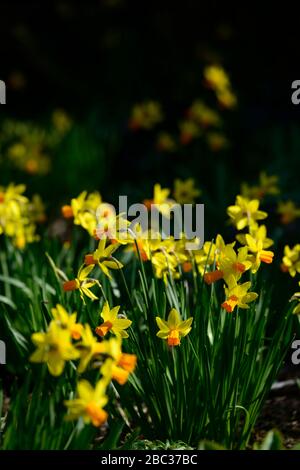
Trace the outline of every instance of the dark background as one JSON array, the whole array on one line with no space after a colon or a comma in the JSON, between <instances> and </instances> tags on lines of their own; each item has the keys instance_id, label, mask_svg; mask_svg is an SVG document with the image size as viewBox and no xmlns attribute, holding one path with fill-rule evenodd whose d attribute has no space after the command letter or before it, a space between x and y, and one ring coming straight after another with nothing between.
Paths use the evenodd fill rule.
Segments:
<instances>
[{"instance_id":1,"label":"dark background","mask_svg":"<svg viewBox=\"0 0 300 470\"><path fill-rule=\"evenodd\" d=\"M106 199L111 200L119 194L126 193L135 200L151 196L154 182L171 186L174 178L194 177L204 193L203 198L215 211L214 217L224 220L224 210L238 192L241 181L254 182L261 170L280 175L284 197L299 201L298 185L300 140L299 136L300 108L291 103L291 82L297 79L300 59L298 15L293 6L280 7L257 4L221 8L221 2L184 1L180 2L107 0L78 3L66 0L49 2L30 2L2 1L0 8L1 21L0 38L1 78L7 82L7 105L0 110L0 118L29 119L42 124L55 107L63 108L71 115L75 124L71 134L54 157L54 166L51 175L31 178L15 172L2 174L2 182L27 180L30 191L38 191L55 206L83 189L99 189ZM133 136L127 125L132 106L139 101L154 99L162 104L166 117L164 128L173 127L194 99L203 95L202 69L209 62L221 63L230 76L239 104L236 110L226 115L226 129L231 148L219 154L210 154L199 144L170 155L159 155L153 146L154 134L150 131ZM12 75L21 72L25 83L19 88L14 85Z\"/></svg>"}]
</instances>

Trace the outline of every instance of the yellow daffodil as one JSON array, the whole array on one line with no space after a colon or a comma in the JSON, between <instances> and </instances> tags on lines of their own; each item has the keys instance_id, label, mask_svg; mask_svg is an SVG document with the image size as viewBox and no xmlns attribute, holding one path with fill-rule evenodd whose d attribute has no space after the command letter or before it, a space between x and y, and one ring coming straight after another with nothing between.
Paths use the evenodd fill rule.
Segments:
<instances>
[{"instance_id":1,"label":"yellow daffodil","mask_svg":"<svg viewBox=\"0 0 300 470\"><path fill-rule=\"evenodd\" d=\"M264 250L268 248L274 244L273 240L267 237L267 230L265 225L258 226L258 224L254 224L249 227L249 234L254 238L256 242L262 242L262 246ZM236 238L242 245L247 245L246 234L238 234L237 233Z\"/></svg>"},{"instance_id":2,"label":"yellow daffodil","mask_svg":"<svg viewBox=\"0 0 300 470\"><path fill-rule=\"evenodd\" d=\"M190 204L194 203L195 198L196 198L201 195L201 191L195 188L195 182L193 178L188 178L188 179L184 181L179 179L176 179L174 183L174 190L173 194L176 201L181 204Z\"/></svg>"},{"instance_id":3,"label":"yellow daffodil","mask_svg":"<svg viewBox=\"0 0 300 470\"><path fill-rule=\"evenodd\" d=\"M47 332L35 333L32 336L32 340L37 348L35 352L31 356L29 361L39 363L43 362L47 363L49 371L53 376L60 376L65 366L65 362L71 360L79 358L79 353L72 344L69 329L63 329L56 321L52 321L49 326Z\"/></svg>"},{"instance_id":4,"label":"yellow daffodil","mask_svg":"<svg viewBox=\"0 0 300 470\"><path fill-rule=\"evenodd\" d=\"M191 325L194 318L191 317L183 322L178 311L173 308L170 312L166 321L159 317L156 317L156 322L159 329L157 336L162 339L166 339L169 346L176 346L180 345L181 338L186 336L191 330Z\"/></svg>"},{"instance_id":5,"label":"yellow daffodil","mask_svg":"<svg viewBox=\"0 0 300 470\"><path fill-rule=\"evenodd\" d=\"M209 65L211 66L206 66L204 70L204 79L206 84L213 89L219 91L228 89L230 86L230 81L228 76L224 69L221 66L217 65Z\"/></svg>"},{"instance_id":6,"label":"yellow daffodil","mask_svg":"<svg viewBox=\"0 0 300 470\"><path fill-rule=\"evenodd\" d=\"M88 277L91 272L94 268L94 264L90 264L92 265L84 266L84 265L80 268L76 278L72 280L64 282L63 286L63 290L66 292L77 290L79 290L81 298L84 302L84 295L92 300L97 300L98 298L90 289L96 285L100 285L96 279L90 278Z\"/></svg>"},{"instance_id":7,"label":"yellow daffodil","mask_svg":"<svg viewBox=\"0 0 300 470\"><path fill-rule=\"evenodd\" d=\"M298 302L298 303L294 309L293 310L293 314L300 315L300 292L296 292L292 297L290 300L290 301L297 300ZM300 283L299 281L299 285L300 287Z\"/></svg>"},{"instance_id":8,"label":"yellow daffodil","mask_svg":"<svg viewBox=\"0 0 300 470\"><path fill-rule=\"evenodd\" d=\"M121 244L116 243L106 246L107 241L105 237L99 240L98 247L93 254L85 255L85 264L90 268L94 266L94 265L98 265L102 271L107 277L111 279L111 274L109 270L111 269L115 270L123 267L122 263L112 256L113 254L118 248Z\"/></svg>"},{"instance_id":9,"label":"yellow daffodil","mask_svg":"<svg viewBox=\"0 0 300 470\"><path fill-rule=\"evenodd\" d=\"M263 199L267 195L277 195L281 192L278 187L278 182L279 178L275 175L268 176L265 172L261 172L259 178L259 182L258 186L250 186L246 183L241 184L241 196L252 199Z\"/></svg>"},{"instance_id":10,"label":"yellow daffodil","mask_svg":"<svg viewBox=\"0 0 300 470\"><path fill-rule=\"evenodd\" d=\"M287 245L284 248L284 256L283 256L281 269L284 271L289 272L289 273L293 278L298 273L299 275L300 271L300 244L296 244L295 246L291 248Z\"/></svg>"},{"instance_id":11,"label":"yellow daffodil","mask_svg":"<svg viewBox=\"0 0 300 470\"><path fill-rule=\"evenodd\" d=\"M90 327L87 323L83 329L81 333L81 339L80 343L77 343L76 346L80 354L80 362L78 368L78 372L81 373L85 371L88 365L92 360L96 356L103 353L103 347L102 343L98 342L96 337L94 336Z\"/></svg>"},{"instance_id":12,"label":"yellow daffodil","mask_svg":"<svg viewBox=\"0 0 300 470\"><path fill-rule=\"evenodd\" d=\"M250 200L239 195L238 194L235 205L229 206L227 212L232 222L238 230L242 230L247 226L253 225L257 220L261 220L266 218L268 214L260 210L259 209L259 200L257 199Z\"/></svg>"},{"instance_id":13,"label":"yellow daffodil","mask_svg":"<svg viewBox=\"0 0 300 470\"><path fill-rule=\"evenodd\" d=\"M71 420L75 420L82 417L85 423L92 423L96 428L102 425L107 421L108 413L103 408L108 402L108 398L106 394L107 383L106 379L100 379L94 389L89 382L85 380L78 381L77 390L77 398L65 401L65 406L68 408L69 412L66 419Z\"/></svg>"},{"instance_id":14,"label":"yellow daffodil","mask_svg":"<svg viewBox=\"0 0 300 470\"><path fill-rule=\"evenodd\" d=\"M196 100L187 111L187 116L191 119L195 121L202 126L206 128L212 126L217 127L221 125L221 119L219 114L214 110L210 108L204 103L200 100Z\"/></svg>"},{"instance_id":15,"label":"yellow daffodil","mask_svg":"<svg viewBox=\"0 0 300 470\"><path fill-rule=\"evenodd\" d=\"M70 205L66 205L62 207L62 213L65 218L74 218L74 224L82 226L92 237L94 234L94 232L97 226L97 220L96 213L99 206L101 205L102 201L101 195L97 192L93 192L89 194L87 191L83 191L77 198L73 198Z\"/></svg>"},{"instance_id":16,"label":"yellow daffodil","mask_svg":"<svg viewBox=\"0 0 300 470\"><path fill-rule=\"evenodd\" d=\"M255 256L250 256L250 260L252 261L252 272L255 273L259 269L261 262L263 262L270 265L273 261L274 253L271 251L263 249L263 242L261 239L257 239L250 235L251 234L246 234L245 237L247 246L249 250Z\"/></svg>"},{"instance_id":17,"label":"yellow daffodil","mask_svg":"<svg viewBox=\"0 0 300 470\"><path fill-rule=\"evenodd\" d=\"M67 329L73 339L78 340L80 339L83 328L82 324L76 322L77 313L70 314L66 311L62 305L58 304L57 303L56 308L51 308L52 315L54 319L58 326L59 326L63 329Z\"/></svg>"},{"instance_id":18,"label":"yellow daffodil","mask_svg":"<svg viewBox=\"0 0 300 470\"><path fill-rule=\"evenodd\" d=\"M227 287L225 287L226 300L222 303L222 307L228 312L233 312L236 306L242 309L247 309L249 308L248 304L253 301L257 299L258 294L253 292L247 292L251 286L251 282L246 282L242 284L238 284L234 276L230 276L227 282Z\"/></svg>"},{"instance_id":19,"label":"yellow daffodil","mask_svg":"<svg viewBox=\"0 0 300 470\"><path fill-rule=\"evenodd\" d=\"M203 275L204 274L204 270L213 265L214 263L217 264L224 251L226 245L222 236L219 233L216 238L216 242L214 243L209 241L205 242L200 250L196 250L193 254L194 258L200 273ZM235 241L231 244L232 248L235 244Z\"/></svg>"},{"instance_id":20,"label":"yellow daffodil","mask_svg":"<svg viewBox=\"0 0 300 470\"><path fill-rule=\"evenodd\" d=\"M154 101L148 101L143 103L137 104L133 107L131 115L129 122L129 127L131 130L146 129L152 129L155 125L163 120L163 115L160 104Z\"/></svg>"},{"instance_id":21,"label":"yellow daffodil","mask_svg":"<svg viewBox=\"0 0 300 470\"><path fill-rule=\"evenodd\" d=\"M279 215L280 214L281 218L280 219L282 224L288 224L294 221L298 218L300 217L300 208L297 208L296 204L292 201L289 201L285 202L279 202L277 211Z\"/></svg>"},{"instance_id":22,"label":"yellow daffodil","mask_svg":"<svg viewBox=\"0 0 300 470\"><path fill-rule=\"evenodd\" d=\"M166 132L162 132L157 136L156 146L159 151L166 152L173 152L175 151L177 147L176 142L173 136L170 134Z\"/></svg>"},{"instance_id":23,"label":"yellow daffodil","mask_svg":"<svg viewBox=\"0 0 300 470\"><path fill-rule=\"evenodd\" d=\"M231 245L226 245L223 251L222 255L219 259L218 264L218 269L214 271L210 272L204 274L204 279L207 284L210 284L222 278L227 281L231 275L238 281L244 272L252 267L252 262L248 260L248 248L246 247L240 248L237 254Z\"/></svg>"},{"instance_id":24,"label":"yellow daffodil","mask_svg":"<svg viewBox=\"0 0 300 470\"><path fill-rule=\"evenodd\" d=\"M223 149L228 147L229 143L228 139L226 137L223 133L219 132L209 132L206 136L207 143L209 147L213 152L217 152Z\"/></svg>"},{"instance_id":25,"label":"yellow daffodil","mask_svg":"<svg viewBox=\"0 0 300 470\"><path fill-rule=\"evenodd\" d=\"M170 211L173 206L175 203L175 201L169 198L170 193L170 189L166 188L161 188L161 184L155 184L154 187L154 192L153 199L148 199L144 200L144 203L149 210L153 207L154 207L165 216L165 217L170 218Z\"/></svg>"},{"instance_id":26,"label":"yellow daffodil","mask_svg":"<svg viewBox=\"0 0 300 470\"><path fill-rule=\"evenodd\" d=\"M131 320L118 316L118 311L119 313L120 305L110 309L108 302L105 302L102 311L100 315L104 321L101 325L96 328L96 332L99 336L104 337L107 333L111 331L114 335L119 336L123 338L128 338L128 334L125 330L132 324Z\"/></svg>"},{"instance_id":27,"label":"yellow daffodil","mask_svg":"<svg viewBox=\"0 0 300 470\"><path fill-rule=\"evenodd\" d=\"M231 109L236 107L237 103L237 97L233 91L229 88L224 88L226 89L217 90L216 93L217 98L219 103L222 108Z\"/></svg>"},{"instance_id":28,"label":"yellow daffodil","mask_svg":"<svg viewBox=\"0 0 300 470\"><path fill-rule=\"evenodd\" d=\"M179 124L180 136L179 138L182 145L186 145L188 144L196 138L200 136L202 131L198 124L194 121L190 119L186 119L186 120L180 122Z\"/></svg>"}]
</instances>

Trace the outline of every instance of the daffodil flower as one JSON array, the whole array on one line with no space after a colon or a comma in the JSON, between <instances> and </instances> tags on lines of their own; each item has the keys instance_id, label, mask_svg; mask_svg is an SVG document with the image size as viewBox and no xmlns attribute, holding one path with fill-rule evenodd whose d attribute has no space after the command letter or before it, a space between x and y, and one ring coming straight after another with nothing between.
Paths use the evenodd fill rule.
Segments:
<instances>
[{"instance_id":1,"label":"daffodil flower","mask_svg":"<svg viewBox=\"0 0 300 470\"><path fill-rule=\"evenodd\" d=\"M226 311L231 313L237 307L244 309L249 309L248 303L249 303L257 299L258 294L253 292L247 292L251 286L251 282L246 282L242 284L238 284L234 276L231 276L227 282L227 287L225 287L226 300L221 305Z\"/></svg>"},{"instance_id":2,"label":"daffodil flower","mask_svg":"<svg viewBox=\"0 0 300 470\"><path fill-rule=\"evenodd\" d=\"M58 325L56 321L52 321L49 326L47 332L34 333L32 336L32 340L37 348L35 352L30 357L31 362L41 363L43 362L47 363L49 371L53 376L60 376L65 366L65 362L71 360L79 358L79 353L72 344L71 341L70 332L66 329L62 329L60 325Z\"/></svg>"},{"instance_id":3,"label":"daffodil flower","mask_svg":"<svg viewBox=\"0 0 300 470\"><path fill-rule=\"evenodd\" d=\"M169 313L167 321L164 320L159 317L156 317L156 322L159 329L157 336L162 339L166 339L169 346L176 346L180 345L181 338L186 336L191 330L191 325L194 318L191 317L183 322L178 311L173 308Z\"/></svg>"},{"instance_id":4,"label":"daffodil flower","mask_svg":"<svg viewBox=\"0 0 300 470\"><path fill-rule=\"evenodd\" d=\"M257 199L250 200L239 195L238 194L235 205L230 206L227 208L227 212L230 218L238 230L242 230L247 226L253 225L257 220L261 220L267 218L267 213L259 210L259 200Z\"/></svg>"},{"instance_id":5,"label":"daffodil flower","mask_svg":"<svg viewBox=\"0 0 300 470\"><path fill-rule=\"evenodd\" d=\"M273 260L274 254L272 251L266 250L263 249L263 242L262 240L258 240L253 237L249 234L246 234L245 236L247 244L249 251L253 253L254 255L252 258L252 272L255 273L259 269L261 262L263 262L267 264L271 264Z\"/></svg>"},{"instance_id":6,"label":"daffodil flower","mask_svg":"<svg viewBox=\"0 0 300 470\"><path fill-rule=\"evenodd\" d=\"M83 328L82 324L76 322L77 313L73 313L69 315L67 311L59 304L57 304L56 307L51 309L52 315L56 323L63 329L67 329L73 339L78 340L80 339Z\"/></svg>"},{"instance_id":7,"label":"daffodil flower","mask_svg":"<svg viewBox=\"0 0 300 470\"><path fill-rule=\"evenodd\" d=\"M285 202L280 202L278 205L277 211L281 216L281 223L286 225L294 221L298 218L300 217L300 210L293 201L289 201Z\"/></svg>"},{"instance_id":8,"label":"daffodil flower","mask_svg":"<svg viewBox=\"0 0 300 470\"><path fill-rule=\"evenodd\" d=\"M239 280L243 273L247 270L252 266L252 262L248 260L248 248L244 247L240 248L237 254L231 245L226 245L222 254L218 262L218 269L214 271L210 272L204 274L204 279L207 284L210 284L222 278L226 281L229 277L233 275L237 281Z\"/></svg>"},{"instance_id":9,"label":"daffodil flower","mask_svg":"<svg viewBox=\"0 0 300 470\"><path fill-rule=\"evenodd\" d=\"M99 336L104 337L108 332L112 332L115 335L124 338L128 338L128 334L125 330L132 324L132 321L128 319L119 317L118 314L120 307L121 306L117 306L111 309L110 308L108 302L105 302L103 309L101 313L101 318L105 321L101 325L96 328L96 332Z\"/></svg>"},{"instance_id":10,"label":"daffodil flower","mask_svg":"<svg viewBox=\"0 0 300 470\"><path fill-rule=\"evenodd\" d=\"M154 187L154 192L153 199L148 199L144 200L144 203L149 210L151 210L152 206L158 210L161 214L168 218L170 218L171 208L174 206L175 202L174 200L169 198L170 193L170 189L166 188L161 188L161 184L155 184Z\"/></svg>"},{"instance_id":11,"label":"daffodil flower","mask_svg":"<svg viewBox=\"0 0 300 470\"><path fill-rule=\"evenodd\" d=\"M106 247L106 238L102 238L99 242L98 247L93 254L88 254L85 258L85 264L90 268L91 266L98 265L102 271L107 277L111 279L111 275L109 271L111 269L120 269L123 267L122 263L113 257L113 253L117 250L120 245L118 244L111 244Z\"/></svg>"},{"instance_id":12,"label":"daffodil flower","mask_svg":"<svg viewBox=\"0 0 300 470\"><path fill-rule=\"evenodd\" d=\"M289 274L293 277L295 277L297 273L300 273L300 244L295 244L292 248L287 245L284 248L284 254L282 262L282 270L285 271L289 272Z\"/></svg>"},{"instance_id":13,"label":"daffodil flower","mask_svg":"<svg viewBox=\"0 0 300 470\"><path fill-rule=\"evenodd\" d=\"M194 203L195 198L196 198L201 195L201 191L195 188L195 182L193 178L188 178L187 180L183 181L179 179L176 179L174 183L174 190L173 194L176 201L181 204L190 204Z\"/></svg>"},{"instance_id":14,"label":"daffodil flower","mask_svg":"<svg viewBox=\"0 0 300 470\"><path fill-rule=\"evenodd\" d=\"M108 413L103 408L108 402L108 398L106 394L107 382L105 378L98 381L94 389L89 382L85 380L78 381L77 390L77 398L63 402L70 412L66 417L67 420L75 420L82 417L86 424L91 423L96 427L103 425L107 421Z\"/></svg>"},{"instance_id":15,"label":"daffodil flower","mask_svg":"<svg viewBox=\"0 0 300 470\"><path fill-rule=\"evenodd\" d=\"M92 264L88 266L82 266L79 271L77 277L73 280L68 281L64 282L63 286L63 290L66 292L77 290L79 290L81 298L84 303L84 295L92 300L96 300L99 298L90 290L93 286L97 285L99 286L100 284L98 280L88 277L91 272L94 268Z\"/></svg>"},{"instance_id":16,"label":"daffodil flower","mask_svg":"<svg viewBox=\"0 0 300 470\"><path fill-rule=\"evenodd\" d=\"M78 372L81 373L85 371L88 365L92 360L96 356L103 353L103 347L102 343L98 342L94 336L92 332L91 328L87 323L81 333L81 341L75 345L80 355L80 362L78 366Z\"/></svg>"}]
</instances>

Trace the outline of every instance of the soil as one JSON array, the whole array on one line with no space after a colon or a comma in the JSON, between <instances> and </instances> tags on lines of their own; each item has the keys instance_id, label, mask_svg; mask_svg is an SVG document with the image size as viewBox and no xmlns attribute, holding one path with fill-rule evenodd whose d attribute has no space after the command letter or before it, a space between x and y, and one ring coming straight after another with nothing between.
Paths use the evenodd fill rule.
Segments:
<instances>
[{"instance_id":1,"label":"soil","mask_svg":"<svg viewBox=\"0 0 300 470\"><path fill-rule=\"evenodd\" d=\"M284 370L280 376L278 381L289 381L293 380L296 382L292 385L288 385L278 389L272 390L266 402L261 415L254 430L253 440L261 442L269 430L276 429L282 434L283 439L283 443L286 448L291 448L295 445L300 443L300 389L295 380L300 380L300 371L298 367L292 369Z\"/></svg>"}]
</instances>

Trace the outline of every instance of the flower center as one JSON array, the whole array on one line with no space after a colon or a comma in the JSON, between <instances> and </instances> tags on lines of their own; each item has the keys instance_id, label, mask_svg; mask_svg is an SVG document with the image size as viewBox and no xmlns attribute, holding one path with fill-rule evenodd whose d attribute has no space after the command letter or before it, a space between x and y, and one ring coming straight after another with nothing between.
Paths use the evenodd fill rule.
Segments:
<instances>
[{"instance_id":1,"label":"flower center","mask_svg":"<svg viewBox=\"0 0 300 470\"><path fill-rule=\"evenodd\" d=\"M96 403L95 402L91 402L86 406L85 410L88 415L91 419L92 422L94 426L101 426L107 419L107 412L98 407Z\"/></svg>"},{"instance_id":2,"label":"flower center","mask_svg":"<svg viewBox=\"0 0 300 470\"><path fill-rule=\"evenodd\" d=\"M179 331L176 329L172 330L171 330L168 336L168 345L171 346L176 346L180 344L180 342Z\"/></svg>"},{"instance_id":3,"label":"flower center","mask_svg":"<svg viewBox=\"0 0 300 470\"><path fill-rule=\"evenodd\" d=\"M230 313L233 312L233 311L236 306L238 302L238 297L234 295L232 295L221 305L226 311Z\"/></svg>"},{"instance_id":4,"label":"flower center","mask_svg":"<svg viewBox=\"0 0 300 470\"><path fill-rule=\"evenodd\" d=\"M113 326L112 322L106 321L103 323L98 327L97 327L95 331L98 336L104 337L110 330Z\"/></svg>"}]
</instances>

